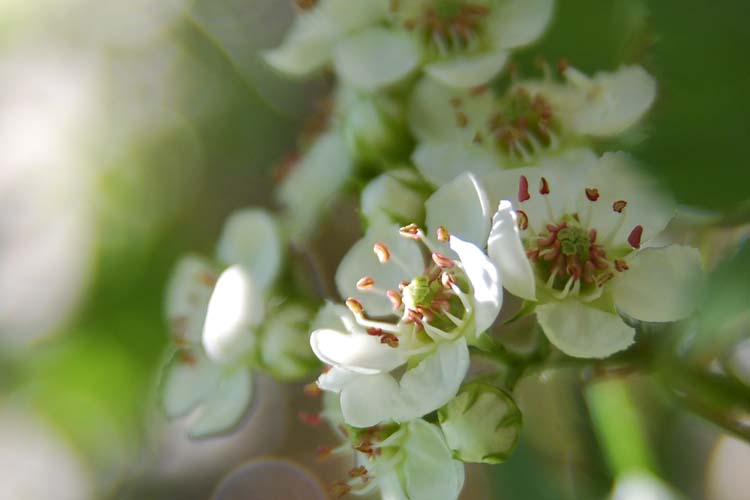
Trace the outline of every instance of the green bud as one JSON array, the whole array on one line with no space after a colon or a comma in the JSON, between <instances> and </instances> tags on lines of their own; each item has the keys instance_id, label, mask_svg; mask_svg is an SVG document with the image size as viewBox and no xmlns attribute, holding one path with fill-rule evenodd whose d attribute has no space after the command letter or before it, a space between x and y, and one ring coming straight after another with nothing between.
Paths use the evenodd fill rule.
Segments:
<instances>
[{"instance_id":1,"label":"green bud","mask_svg":"<svg viewBox=\"0 0 750 500\"><path fill-rule=\"evenodd\" d=\"M395 101L383 96L357 95L356 97L348 99L342 116L343 134L350 148L354 154L367 160L379 160L385 158L398 158L406 154L410 146L408 138L410 137L401 108Z\"/></svg>"},{"instance_id":2,"label":"green bud","mask_svg":"<svg viewBox=\"0 0 750 500\"><path fill-rule=\"evenodd\" d=\"M486 383L474 382L463 387L455 398L438 411L439 422L448 444L453 451L454 457L465 462L496 464L505 461L510 455L518 440L522 423L522 415L511 397L499 389Z\"/></svg>"}]
</instances>

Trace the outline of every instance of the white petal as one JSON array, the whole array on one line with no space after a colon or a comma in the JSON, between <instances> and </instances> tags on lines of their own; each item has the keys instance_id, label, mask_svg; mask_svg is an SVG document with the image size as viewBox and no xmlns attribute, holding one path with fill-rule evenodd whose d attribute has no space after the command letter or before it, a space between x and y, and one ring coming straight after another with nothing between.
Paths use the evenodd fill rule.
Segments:
<instances>
[{"instance_id":1,"label":"white petal","mask_svg":"<svg viewBox=\"0 0 750 500\"><path fill-rule=\"evenodd\" d=\"M485 127L493 108L493 97L492 92L484 92L478 95L465 90L452 88L442 84L431 78L423 78L416 85L412 93L409 103L408 115L409 125L413 133L419 140L439 143L445 141L471 144L477 131ZM466 126L458 127L458 115L466 119ZM455 102L461 102L460 108L456 107Z\"/></svg>"},{"instance_id":2,"label":"white petal","mask_svg":"<svg viewBox=\"0 0 750 500\"><path fill-rule=\"evenodd\" d=\"M230 430L238 424L246 413L251 403L253 390L251 372L246 369L241 369L229 376L223 378L216 389L207 400L203 402L191 419L188 432L189 436L193 438L203 438Z\"/></svg>"},{"instance_id":3,"label":"white petal","mask_svg":"<svg viewBox=\"0 0 750 500\"><path fill-rule=\"evenodd\" d=\"M165 310L173 339L186 342L191 344L199 342L205 320L207 308L217 275L216 270L207 260L193 256L188 256L180 259L174 270L167 286Z\"/></svg>"},{"instance_id":4,"label":"white petal","mask_svg":"<svg viewBox=\"0 0 750 500\"><path fill-rule=\"evenodd\" d=\"M270 213L263 209L244 209L232 213L225 223L217 248L217 257L227 265L239 264L250 274L259 288L264 289L274 280L279 270L281 262L282 246L276 223Z\"/></svg>"},{"instance_id":5,"label":"white petal","mask_svg":"<svg viewBox=\"0 0 750 500\"><path fill-rule=\"evenodd\" d=\"M325 372L320 375L317 380L317 385L321 390L339 393L345 387L349 384L354 382L363 375L339 367L333 366Z\"/></svg>"},{"instance_id":6,"label":"white petal","mask_svg":"<svg viewBox=\"0 0 750 500\"><path fill-rule=\"evenodd\" d=\"M643 173L628 155L621 152L605 153L600 159L596 167L591 169L586 184L599 188L600 198L594 203L590 203L592 209L591 226L597 229L601 239L613 232L612 240L615 245L628 246L627 238L637 224L643 227L642 243L646 242L661 232L674 215L674 202L656 183L654 179ZM619 200L627 201L627 205L621 214L612 210L613 203ZM579 200L585 199L579 194Z\"/></svg>"},{"instance_id":7,"label":"white petal","mask_svg":"<svg viewBox=\"0 0 750 500\"><path fill-rule=\"evenodd\" d=\"M355 285L359 279L365 276L373 278L377 289L384 291L389 289L398 290L398 283L403 280L409 281L424 272L424 259L418 243L401 236L397 225L373 224L363 238L353 245L341 261L335 276L336 285L342 297L354 297L362 303L367 313L374 316L381 316L393 314L392 305L383 292L358 290ZM386 263L380 263L373 250L374 243L383 243L389 248L392 258Z\"/></svg>"},{"instance_id":8,"label":"white petal","mask_svg":"<svg viewBox=\"0 0 750 500\"><path fill-rule=\"evenodd\" d=\"M439 189L426 201L426 222L430 235L434 235L436 230L440 226L446 227L450 233L459 237L482 248L486 245L490 227L491 211L487 197L477 178L472 173L465 173Z\"/></svg>"},{"instance_id":9,"label":"white petal","mask_svg":"<svg viewBox=\"0 0 750 500\"><path fill-rule=\"evenodd\" d=\"M341 407L344 418L347 423L355 427L370 427L389 419L389 415L392 410L393 398L397 391L398 385L390 374L377 374L375 375L363 375L357 378L355 382L347 385L341 390Z\"/></svg>"},{"instance_id":10,"label":"white petal","mask_svg":"<svg viewBox=\"0 0 750 500\"><path fill-rule=\"evenodd\" d=\"M372 374L389 371L405 363L408 358L401 349L391 347L380 342L379 337L365 334L356 334L342 333L335 330L323 329L313 331L309 340L313 351L319 359L325 363L343 368L357 373Z\"/></svg>"},{"instance_id":11,"label":"white petal","mask_svg":"<svg viewBox=\"0 0 750 500\"><path fill-rule=\"evenodd\" d=\"M635 330L625 324L619 316L599 310L584 304L574 298L563 301L557 301L537 306L536 311L538 321L551 343L569 356L584 358L603 358L626 348L632 344L635 334Z\"/></svg>"},{"instance_id":12,"label":"white petal","mask_svg":"<svg viewBox=\"0 0 750 500\"><path fill-rule=\"evenodd\" d=\"M186 415L211 394L219 382L221 374L221 367L210 361L199 350L181 350L176 353L164 368L164 372L161 386L162 396L162 403L166 416L171 419L177 418Z\"/></svg>"},{"instance_id":13,"label":"white petal","mask_svg":"<svg viewBox=\"0 0 750 500\"><path fill-rule=\"evenodd\" d=\"M679 320L689 316L695 307L703 276L699 251L693 248L679 245L674 245L661 248L645 248L627 260L629 269L618 276L611 286L615 303L622 312L638 320L650 322L662 322Z\"/></svg>"},{"instance_id":14,"label":"white petal","mask_svg":"<svg viewBox=\"0 0 750 500\"><path fill-rule=\"evenodd\" d=\"M424 69L427 74L444 84L455 87L463 88L476 87L484 84L494 77L504 67L509 54L503 50L496 50L491 52L475 55L456 56L447 60L430 63Z\"/></svg>"},{"instance_id":15,"label":"white petal","mask_svg":"<svg viewBox=\"0 0 750 500\"><path fill-rule=\"evenodd\" d=\"M286 208L285 223L291 238L296 241L306 238L317 222L319 217L336 193L342 188L353 168L353 163L345 141L338 132L330 131L320 136L288 176L283 181L277 192L278 199Z\"/></svg>"},{"instance_id":16,"label":"white petal","mask_svg":"<svg viewBox=\"0 0 750 500\"><path fill-rule=\"evenodd\" d=\"M417 420L408 424L408 434L402 446L406 457L402 466L408 498L412 500L432 500L436 499L447 500L457 499L463 484L463 467L458 468L440 430L434 425L421 420Z\"/></svg>"},{"instance_id":17,"label":"white petal","mask_svg":"<svg viewBox=\"0 0 750 500\"><path fill-rule=\"evenodd\" d=\"M371 90L394 83L401 79L416 68L420 58L416 45L406 33L400 30L390 30L383 27L371 27L350 36L340 41L335 47L333 56L335 69L340 77L349 83L362 89Z\"/></svg>"},{"instance_id":18,"label":"white petal","mask_svg":"<svg viewBox=\"0 0 750 500\"><path fill-rule=\"evenodd\" d=\"M467 372L469 365L469 353L465 338L461 337L457 340L439 344L436 350L421 361L417 366L406 371L399 383L397 402L390 411L390 418L403 422L409 421L420 417L444 405L455 396Z\"/></svg>"},{"instance_id":19,"label":"white petal","mask_svg":"<svg viewBox=\"0 0 750 500\"><path fill-rule=\"evenodd\" d=\"M476 328L475 335L477 336L492 325L500 311L502 304L502 285L498 269L488 256L475 245L464 241L452 234L450 240L450 248L457 254L473 290L473 299Z\"/></svg>"},{"instance_id":20,"label":"white petal","mask_svg":"<svg viewBox=\"0 0 750 500\"><path fill-rule=\"evenodd\" d=\"M510 202L504 199L499 204L498 209L493 218L492 227L488 241L488 255L500 271L503 286L511 293L527 300L536 300L536 290L534 273L523 247L517 222L517 217Z\"/></svg>"},{"instance_id":21,"label":"white petal","mask_svg":"<svg viewBox=\"0 0 750 500\"><path fill-rule=\"evenodd\" d=\"M554 8L554 0L499 0L493 8L489 25L496 47L505 48L512 48L526 45L534 41L543 33L550 21Z\"/></svg>"},{"instance_id":22,"label":"white petal","mask_svg":"<svg viewBox=\"0 0 750 500\"><path fill-rule=\"evenodd\" d=\"M417 191L409 187L408 183L417 181L416 175L410 170L398 170L382 174L368 184L362 192L361 199L361 211L371 224L380 223L394 223L392 222L422 220L424 209L424 196Z\"/></svg>"},{"instance_id":23,"label":"white petal","mask_svg":"<svg viewBox=\"0 0 750 500\"><path fill-rule=\"evenodd\" d=\"M411 500L406 495L397 469L393 468L387 468L377 469L377 467L380 462L376 462L376 475L378 483L378 487L382 500Z\"/></svg>"},{"instance_id":24,"label":"white petal","mask_svg":"<svg viewBox=\"0 0 750 500\"><path fill-rule=\"evenodd\" d=\"M295 380L305 376L319 365L308 345L309 323L310 315L307 309L299 305L291 304L276 311L264 325L260 338L259 351L263 367L276 378L282 380Z\"/></svg>"},{"instance_id":25,"label":"white petal","mask_svg":"<svg viewBox=\"0 0 750 500\"><path fill-rule=\"evenodd\" d=\"M464 172L469 172L479 176L487 174L500 167L499 157L495 157L491 153L481 146L459 142L432 142L428 141L420 143L412 155L412 161L426 180L436 186L441 186L451 181Z\"/></svg>"},{"instance_id":26,"label":"white petal","mask_svg":"<svg viewBox=\"0 0 750 500\"><path fill-rule=\"evenodd\" d=\"M575 131L581 134L596 136L608 136L620 133L637 122L653 104L656 96L656 80L639 66L625 66L612 73L598 73L590 80L573 68L566 69L566 75L574 84L579 83L580 103L571 116L571 125Z\"/></svg>"},{"instance_id":27,"label":"white petal","mask_svg":"<svg viewBox=\"0 0 750 500\"><path fill-rule=\"evenodd\" d=\"M203 333L202 342L208 356L214 361L224 363L232 362L247 355L253 347L255 342L255 335L249 330L263 320L264 312L263 300L251 278L241 266L232 266L221 274L210 300Z\"/></svg>"},{"instance_id":28,"label":"white petal","mask_svg":"<svg viewBox=\"0 0 750 500\"><path fill-rule=\"evenodd\" d=\"M263 56L266 62L279 71L292 75L300 76L305 75L319 68L328 62L333 47L338 37L338 30L333 20L316 9L298 16L281 45L274 49L265 52Z\"/></svg>"}]
</instances>

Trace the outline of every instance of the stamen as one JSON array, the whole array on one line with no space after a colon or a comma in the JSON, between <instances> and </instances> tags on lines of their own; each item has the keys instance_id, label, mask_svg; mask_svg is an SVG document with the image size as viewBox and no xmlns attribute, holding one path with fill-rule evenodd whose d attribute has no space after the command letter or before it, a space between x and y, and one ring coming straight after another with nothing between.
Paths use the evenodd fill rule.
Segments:
<instances>
[{"instance_id":1,"label":"stamen","mask_svg":"<svg viewBox=\"0 0 750 500\"><path fill-rule=\"evenodd\" d=\"M345 303L351 312L356 316L361 316L364 312L364 308L361 302L354 298L351 297L346 299Z\"/></svg>"},{"instance_id":2,"label":"stamen","mask_svg":"<svg viewBox=\"0 0 750 500\"><path fill-rule=\"evenodd\" d=\"M329 493L332 497L337 499L343 497L351 492L352 488L350 485L342 481L338 481L334 483L329 487Z\"/></svg>"},{"instance_id":3,"label":"stamen","mask_svg":"<svg viewBox=\"0 0 750 500\"><path fill-rule=\"evenodd\" d=\"M442 286L447 289L452 289L456 284L455 280L452 274L445 272L443 272L440 277L441 283Z\"/></svg>"},{"instance_id":4,"label":"stamen","mask_svg":"<svg viewBox=\"0 0 750 500\"><path fill-rule=\"evenodd\" d=\"M628 237L627 242L635 249L639 249L641 245L641 240L643 231L643 227L640 225L636 225L633 229Z\"/></svg>"},{"instance_id":5,"label":"stamen","mask_svg":"<svg viewBox=\"0 0 750 500\"><path fill-rule=\"evenodd\" d=\"M619 272L623 272L629 269L629 267L625 260L620 259L616 259L614 262L615 269Z\"/></svg>"},{"instance_id":6,"label":"stamen","mask_svg":"<svg viewBox=\"0 0 750 500\"><path fill-rule=\"evenodd\" d=\"M393 309L396 310L400 308L402 304L402 296L397 291L393 290L387 290L386 295L391 302Z\"/></svg>"},{"instance_id":7,"label":"stamen","mask_svg":"<svg viewBox=\"0 0 750 500\"><path fill-rule=\"evenodd\" d=\"M618 213L622 213L625 208L627 205L627 201L623 200L618 200L613 203L612 207L613 211L617 212Z\"/></svg>"},{"instance_id":8,"label":"stamen","mask_svg":"<svg viewBox=\"0 0 750 500\"><path fill-rule=\"evenodd\" d=\"M394 335L389 333L385 333L380 336L380 340L381 344L385 344L393 348L397 348L399 345L399 338Z\"/></svg>"},{"instance_id":9,"label":"stamen","mask_svg":"<svg viewBox=\"0 0 750 500\"><path fill-rule=\"evenodd\" d=\"M360 466L352 468L348 472L349 477L354 478L360 477L367 476L368 472L366 468L364 466L360 465Z\"/></svg>"},{"instance_id":10,"label":"stamen","mask_svg":"<svg viewBox=\"0 0 750 500\"><path fill-rule=\"evenodd\" d=\"M520 210L516 210L517 220L518 227L522 230L526 230L528 227L528 217L526 213L524 211Z\"/></svg>"},{"instance_id":11,"label":"stamen","mask_svg":"<svg viewBox=\"0 0 750 500\"><path fill-rule=\"evenodd\" d=\"M519 187L518 198L519 202L524 202L531 198L528 189L528 180L526 176L522 175L519 180Z\"/></svg>"},{"instance_id":12,"label":"stamen","mask_svg":"<svg viewBox=\"0 0 750 500\"><path fill-rule=\"evenodd\" d=\"M374 279L368 276L367 276L360 278L356 284L357 289L364 291L369 290L373 288L375 284Z\"/></svg>"},{"instance_id":13,"label":"stamen","mask_svg":"<svg viewBox=\"0 0 750 500\"><path fill-rule=\"evenodd\" d=\"M313 427L317 427L321 425L322 421L320 414L311 414L299 411L297 415L299 421L306 425Z\"/></svg>"},{"instance_id":14,"label":"stamen","mask_svg":"<svg viewBox=\"0 0 750 500\"><path fill-rule=\"evenodd\" d=\"M450 238L450 234L447 229L443 226L439 226L436 231L436 233L438 241L443 242L448 242Z\"/></svg>"},{"instance_id":15,"label":"stamen","mask_svg":"<svg viewBox=\"0 0 750 500\"><path fill-rule=\"evenodd\" d=\"M546 195L550 193L549 184L545 177L541 177L540 182L540 186L539 193L543 195Z\"/></svg>"},{"instance_id":16,"label":"stamen","mask_svg":"<svg viewBox=\"0 0 750 500\"><path fill-rule=\"evenodd\" d=\"M373 250L377 257L380 263L387 263L389 260L391 255L389 249L385 244L381 243L374 243Z\"/></svg>"},{"instance_id":17,"label":"stamen","mask_svg":"<svg viewBox=\"0 0 750 500\"><path fill-rule=\"evenodd\" d=\"M458 333L451 334L431 325L428 322L423 324L425 331L432 340L437 342L442 339L447 340L452 340Z\"/></svg>"},{"instance_id":18,"label":"stamen","mask_svg":"<svg viewBox=\"0 0 750 500\"><path fill-rule=\"evenodd\" d=\"M408 225L400 228L399 231L402 236L412 239L417 240L419 239L419 228L414 222Z\"/></svg>"},{"instance_id":19,"label":"stamen","mask_svg":"<svg viewBox=\"0 0 750 500\"><path fill-rule=\"evenodd\" d=\"M452 259L438 252L432 252L432 259L436 265L443 269L450 269L455 267L455 261Z\"/></svg>"},{"instance_id":20,"label":"stamen","mask_svg":"<svg viewBox=\"0 0 750 500\"><path fill-rule=\"evenodd\" d=\"M594 187L590 187L592 188L585 188L585 193L588 200L594 202L598 200L600 195L598 189Z\"/></svg>"},{"instance_id":21,"label":"stamen","mask_svg":"<svg viewBox=\"0 0 750 500\"><path fill-rule=\"evenodd\" d=\"M383 330L380 328L376 328L372 327L366 329L367 334L373 336L380 336L383 334Z\"/></svg>"}]
</instances>

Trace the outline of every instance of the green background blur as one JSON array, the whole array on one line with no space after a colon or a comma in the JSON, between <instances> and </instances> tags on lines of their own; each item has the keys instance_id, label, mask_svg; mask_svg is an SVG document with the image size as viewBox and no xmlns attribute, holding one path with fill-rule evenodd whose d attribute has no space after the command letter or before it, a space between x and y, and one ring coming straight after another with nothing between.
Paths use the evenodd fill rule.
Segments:
<instances>
[{"instance_id":1,"label":"green background blur","mask_svg":"<svg viewBox=\"0 0 750 500\"><path fill-rule=\"evenodd\" d=\"M69 101L65 82L47 68L66 73L73 93L86 89L70 120L60 125L65 133L76 130L70 161L54 157L35 159L35 174L16 183L14 156L0 160L1 243L28 237L13 231L16 205L6 200L36 192L26 187L52 172L80 180L82 186L68 188L92 236L74 243L89 258L80 266L81 282L62 295L80 297L66 310L19 341L12 315L45 316L44 291L48 283L64 284L55 272L69 265L64 260L51 266L51 275L30 277L28 287L3 286L3 294L26 293L0 316L0 410L31 412L48 422L92 472L94 498L205 498L232 466L227 463L191 480L178 472L163 474L142 470L160 451L155 437L154 386L167 337L162 308L165 282L176 259L187 251L210 255L225 215L249 203L272 206L273 168L294 145L297 131L324 87L323 81L293 83L274 76L258 61L257 50L277 43L290 19L291 7L285 0L142 0L131 2L72 0L68 2L5 0L0 5L0 65L4 78L50 78L48 101ZM533 62L540 53L553 63L563 57L584 71L611 70L623 63L641 63L659 79L659 98L645 126L613 146L628 148L687 205L718 212L726 230L710 234L728 256L741 240L733 228L750 220L748 196L750 124L750 68L748 64L750 4L742 0L722 1L559 0L557 16L544 40L518 55L522 71L533 73ZM563 372L559 380L531 392L538 394L520 448L507 464L469 474L478 478L472 498L548 499L604 497L613 474L587 420L584 400ZM719 428L683 413L647 377L635 377L633 385L659 471L688 498L704 498L712 448ZM724 294L706 302L716 316L708 328L741 311L750 304L750 268L745 250L722 266L712 285ZM26 106L12 103L14 87L5 83L0 112L13 127L23 123ZM46 223L54 226L58 212L51 203ZM3 256L8 267L29 255ZM38 150L48 148L43 134L36 137ZM91 86L77 80L78 67ZM33 245L44 245L45 228ZM28 202L38 208L49 198Z\"/></svg>"}]
</instances>

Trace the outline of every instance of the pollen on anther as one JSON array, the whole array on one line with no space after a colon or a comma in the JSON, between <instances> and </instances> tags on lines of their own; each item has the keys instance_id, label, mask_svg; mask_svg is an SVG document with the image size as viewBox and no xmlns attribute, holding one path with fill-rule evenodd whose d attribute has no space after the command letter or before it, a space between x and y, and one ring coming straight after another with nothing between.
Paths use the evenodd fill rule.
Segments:
<instances>
[{"instance_id":1,"label":"pollen on anther","mask_svg":"<svg viewBox=\"0 0 750 500\"><path fill-rule=\"evenodd\" d=\"M620 259L616 259L614 262L615 269L619 272L623 272L629 269L629 267L625 260Z\"/></svg>"},{"instance_id":2,"label":"pollen on anther","mask_svg":"<svg viewBox=\"0 0 750 500\"><path fill-rule=\"evenodd\" d=\"M380 263L387 263L389 260L391 255L389 249L385 244L381 243L374 243L373 250L378 259Z\"/></svg>"},{"instance_id":3,"label":"pollen on anther","mask_svg":"<svg viewBox=\"0 0 750 500\"><path fill-rule=\"evenodd\" d=\"M635 249L639 249L641 245L641 240L643 231L643 227L640 225L638 225L633 228L627 240L631 247Z\"/></svg>"},{"instance_id":4,"label":"pollen on anther","mask_svg":"<svg viewBox=\"0 0 750 500\"><path fill-rule=\"evenodd\" d=\"M598 189L594 187L589 187L591 188L586 187L588 188L585 188L585 193L588 200L594 202L598 200L600 195Z\"/></svg>"},{"instance_id":5,"label":"pollen on anther","mask_svg":"<svg viewBox=\"0 0 750 500\"><path fill-rule=\"evenodd\" d=\"M617 212L618 213L622 213L625 208L627 205L627 201L623 200L618 200L613 203L612 207L613 211Z\"/></svg>"},{"instance_id":6,"label":"pollen on anther","mask_svg":"<svg viewBox=\"0 0 750 500\"><path fill-rule=\"evenodd\" d=\"M400 228L399 231L401 235L413 239L418 239L419 228L414 222L408 225Z\"/></svg>"},{"instance_id":7,"label":"pollen on anther","mask_svg":"<svg viewBox=\"0 0 750 500\"><path fill-rule=\"evenodd\" d=\"M364 291L365 290L369 290L373 288L375 283L373 278L369 277L370 276L365 276L361 278L360 279L356 284L357 289Z\"/></svg>"},{"instance_id":8,"label":"pollen on anther","mask_svg":"<svg viewBox=\"0 0 750 500\"><path fill-rule=\"evenodd\" d=\"M526 230L528 227L528 217L526 213L524 211L520 210L516 210L517 220L518 227L522 230Z\"/></svg>"},{"instance_id":9,"label":"pollen on anther","mask_svg":"<svg viewBox=\"0 0 750 500\"><path fill-rule=\"evenodd\" d=\"M550 193L549 183L545 177L541 177L540 182L540 186L539 193L543 195L546 195Z\"/></svg>"},{"instance_id":10,"label":"pollen on anther","mask_svg":"<svg viewBox=\"0 0 750 500\"><path fill-rule=\"evenodd\" d=\"M519 187L518 198L519 202L524 202L531 198L528 189L528 180L526 176L522 175L519 180Z\"/></svg>"},{"instance_id":11,"label":"pollen on anther","mask_svg":"<svg viewBox=\"0 0 750 500\"><path fill-rule=\"evenodd\" d=\"M443 226L439 226L436 231L436 233L438 241L443 242L448 242L450 238L450 234L447 229Z\"/></svg>"},{"instance_id":12,"label":"pollen on anther","mask_svg":"<svg viewBox=\"0 0 750 500\"><path fill-rule=\"evenodd\" d=\"M364 313L364 308L361 302L354 298L351 297L346 299L345 303L351 312L356 315L360 315Z\"/></svg>"},{"instance_id":13,"label":"pollen on anther","mask_svg":"<svg viewBox=\"0 0 750 500\"><path fill-rule=\"evenodd\" d=\"M375 336L379 336L383 334L383 330L379 328L373 327L369 327L366 331L368 335Z\"/></svg>"}]
</instances>

